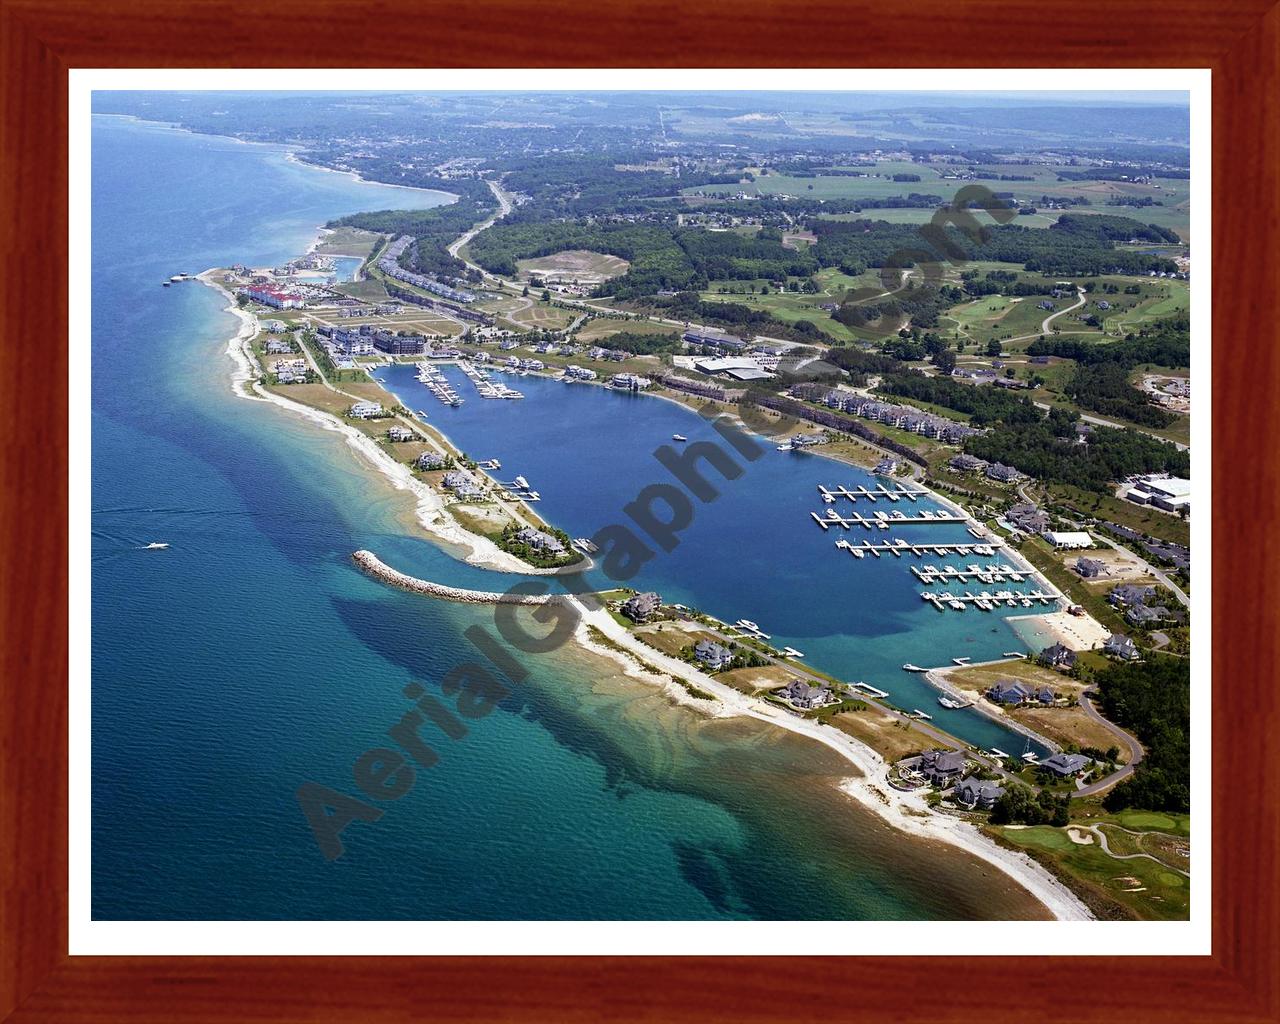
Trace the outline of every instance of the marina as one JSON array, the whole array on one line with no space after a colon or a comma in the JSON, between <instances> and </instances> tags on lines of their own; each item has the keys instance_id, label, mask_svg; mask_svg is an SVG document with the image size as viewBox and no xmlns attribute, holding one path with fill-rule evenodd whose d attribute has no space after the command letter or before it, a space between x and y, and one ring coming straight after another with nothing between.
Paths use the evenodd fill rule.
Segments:
<instances>
[{"instance_id":1,"label":"marina","mask_svg":"<svg viewBox=\"0 0 1280 1024\"><path fill-rule=\"evenodd\" d=\"M446 378L437 368L425 362L419 362L417 366L417 372L416 379L425 385L430 392L442 402L455 408L461 406L463 402Z\"/></svg>"},{"instance_id":2,"label":"marina","mask_svg":"<svg viewBox=\"0 0 1280 1024\"><path fill-rule=\"evenodd\" d=\"M504 399L511 400L524 398L524 394L508 387L503 383L493 380L487 372L468 361L463 360L458 362L459 367L473 383L481 398L488 399Z\"/></svg>"}]
</instances>

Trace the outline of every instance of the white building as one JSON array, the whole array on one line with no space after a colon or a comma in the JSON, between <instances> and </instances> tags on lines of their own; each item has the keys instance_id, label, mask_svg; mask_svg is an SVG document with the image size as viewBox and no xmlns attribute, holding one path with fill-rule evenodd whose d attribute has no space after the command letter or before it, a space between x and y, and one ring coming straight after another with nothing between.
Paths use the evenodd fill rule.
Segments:
<instances>
[{"instance_id":1,"label":"white building","mask_svg":"<svg viewBox=\"0 0 1280 1024\"><path fill-rule=\"evenodd\" d=\"M1042 536L1056 549L1062 550L1092 548L1095 544L1094 540L1089 533L1083 531L1075 532L1065 532L1045 531Z\"/></svg>"}]
</instances>

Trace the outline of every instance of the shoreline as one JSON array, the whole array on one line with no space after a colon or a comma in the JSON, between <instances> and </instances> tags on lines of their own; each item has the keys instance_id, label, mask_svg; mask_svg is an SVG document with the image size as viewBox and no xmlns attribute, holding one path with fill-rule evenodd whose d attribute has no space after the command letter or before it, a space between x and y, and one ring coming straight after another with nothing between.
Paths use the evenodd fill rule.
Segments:
<instances>
[{"instance_id":1,"label":"shoreline","mask_svg":"<svg viewBox=\"0 0 1280 1024\"><path fill-rule=\"evenodd\" d=\"M240 320L240 330L228 341L225 351L235 364L231 379L232 391L238 397L254 401L264 401L295 414L327 430L340 434L352 448L385 477L396 490L408 491L415 499L415 517L424 532L453 551L465 552L460 559L469 564L498 572L521 575L554 575L561 570L533 567L498 547L493 541L466 530L447 514L444 498L413 475L409 468L383 452L371 438L333 415L262 389L256 381L254 356L247 350L247 342L259 332L258 317L241 309L230 292L211 277L214 267L195 276L201 283L216 290L229 302L225 309Z\"/></svg>"},{"instance_id":2,"label":"shoreline","mask_svg":"<svg viewBox=\"0 0 1280 1024\"><path fill-rule=\"evenodd\" d=\"M921 839L947 843L1001 870L1033 897L1057 920L1087 920L1093 917L1081 901L1053 875L1025 855L998 846L967 821L932 811L921 794L898 791L887 784L888 763L873 749L841 731L777 709L720 682L695 667L642 644L602 608L591 610L575 595L567 594L522 600L516 603L539 604L552 600L575 609L581 618L573 638L580 646L619 665L625 675L660 688L680 704L713 718L747 717L820 742L852 764L860 773L836 786L842 793L876 814L891 827ZM430 596L447 596L436 591L468 594L472 603L485 603L510 597L450 588L405 576L367 552L360 552L362 570L375 563L382 569L369 575L391 582L396 576L418 585L406 588ZM715 696L715 702L697 698L669 678L665 679L646 668L646 664ZM617 648L597 642L589 632L592 626Z\"/></svg>"},{"instance_id":3,"label":"shoreline","mask_svg":"<svg viewBox=\"0 0 1280 1024\"><path fill-rule=\"evenodd\" d=\"M683 662L641 644L603 609L590 610L576 596L565 594L565 602L576 609L581 618L573 638L581 648L618 664L624 675L661 688L674 702L711 717L748 717L820 742L852 764L860 774L837 785L839 790L895 828L919 838L947 843L1001 870L1059 920L1089 920L1092 916L1083 903L1049 872L1026 855L1007 850L982 835L975 825L947 815L935 813L919 794L901 792L887 785L888 764L875 750L846 734L776 709L727 686ZM257 317L239 308L232 293L212 278L215 267L196 275L198 281L220 292L242 325L225 349L237 366L232 375L232 391L246 399L268 401L340 434L399 490L407 490L416 497L416 519L428 536L448 547L468 552L461 560L485 569L524 575L555 575L559 570L533 568L451 520L445 523L444 498L417 479L406 466L390 458L371 438L330 414L266 391L254 379L256 361L246 344L259 330ZM683 680L717 697L716 702L696 698L675 680ZM969 517L958 505L920 484L934 500ZM591 626L622 650L612 649L590 635ZM670 674L666 679L645 668L645 664ZM831 461L851 465L846 459L828 455ZM769 436L749 431L766 442ZM251 390L242 386L253 379Z\"/></svg>"}]
</instances>

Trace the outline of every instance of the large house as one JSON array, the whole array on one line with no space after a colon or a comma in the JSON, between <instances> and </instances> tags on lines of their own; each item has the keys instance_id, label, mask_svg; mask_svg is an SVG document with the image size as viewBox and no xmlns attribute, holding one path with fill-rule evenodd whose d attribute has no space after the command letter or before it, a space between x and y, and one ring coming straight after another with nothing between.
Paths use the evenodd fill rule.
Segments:
<instances>
[{"instance_id":1,"label":"large house","mask_svg":"<svg viewBox=\"0 0 1280 1024\"><path fill-rule=\"evenodd\" d=\"M728 648L709 640L703 639L696 643L694 651L695 657L707 668L713 671L725 668L733 662L733 653Z\"/></svg>"},{"instance_id":2,"label":"large house","mask_svg":"<svg viewBox=\"0 0 1280 1024\"><path fill-rule=\"evenodd\" d=\"M811 685L807 682L799 679L793 679L781 692L781 696L797 708L808 709L823 707L839 701L829 688Z\"/></svg>"},{"instance_id":3,"label":"large house","mask_svg":"<svg viewBox=\"0 0 1280 1024\"><path fill-rule=\"evenodd\" d=\"M1032 504L1025 503L1016 505L1009 509L1004 518L1017 529L1030 534L1038 534L1047 529L1051 524L1050 516Z\"/></svg>"},{"instance_id":4,"label":"large house","mask_svg":"<svg viewBox=\"0 0 1280 1024\"><path fill-rule=\"evenodd\" d=\"M428 471L442 469L446 464L446 458L442 453L428 451L421 454L414 463L415 468Z\"/></svg>"},{"instance_id":5,"label":"large house","mask_svg":"<svg viewBox=\"0 0 1280 1024\"><path fill-rule=\"evenodd\" d=\"M354 418L368 419L383 415L383 409L380 403L368 401L358 401L351 406L350 415Z\"/></svg>"},{"instance_id":6,"label":"large house","mask_svg":"<svg viewBox=\"0 0 1280 1024\"><path fill-rule=\"evenodd\" d=\"M1105 653L1124 660L1136 660L1140 655L1135 643L1130 637L1120 634L1113 634L1107 637L1103 647Z\"/></svg>"},{"instance_id":7,"label":"large house","mask_svg":"<svg viewBox=\"0 0 1280 1024\"><path fill-rule=\"evenodd\" d=\"M1055 643L1041 652L1037 660L1044 666L1060 670L1068 671L1075 667L1076 653L1061 643Z\"/></svg>"},{"instance_id":8,"label":"large house","mask_svg":"<svg viewBox=\"0 0 1280 1024\"><path fill-rule=\"evenodd\" d=\"M1081 556L1076 562L1073 568L1082 578L1093 579L1107 572L1107 565L1102 561Z\"/></svg>"},{"instance_id":9,"label":"large house","mask_svg":"<svg viewBox=\"0 0 1280 1024\"><path fill-rule=\"evenodd\" d=\"M474 499L482 496L481 488L471 476L459 470L454 470L445 474L442 480L443 486L451 491L459 497L466 499Z\"/></svg>"},{"instance_id":10,"label":"large house","mask_svg":"<svg viewBox=\"0 0 1280 1024\"><path fill-rule=\"evenodd\" d=\"M529 527L524 527L514 533L513 537L518 542L525 544L536 551L549 555L557 556L564 554L566 550L562 542L552 534Z\"/></svg>"},{"instance_id":11,"label":"large house","mask_svg":"<svg viewBox=\"0 0 1280 1024\"><path fill-rule=\"evenodd\" d=\"M1078 774L1090 766L1093 762L1089 757L1076 753L1057 753L1038 762L1038 766L1046 768L1061 778L1068 778Z\"/></svg>"},{"instance_id":12,"label":"large house","mask_svg":"<svg viewBox=\"0 0 1280 1024\"><path fill-rule=\"evenodd\" d=\"M1012 467L997 462L986 466L985 473L987 477L998 482L1018 482L1024 478L1024 474Z\"/></svg>"},{"instance_id":13,"label":"large house","mask_svg":"<svg viewBox=\"0 0 1280 1024\"><path fill-rule=\"evenodd\" d=\"M985 781L970 777L958 783L952 791L952 799L956 804L973 809L991 809L1000 797L1004 795L1005 790L992 781Z\"/></svg>"},{"instance_id":14,"label":"large house","mask_svg":"<svg viewBox=\"0 0 1280 1024\"><path fill-rule=\"evenodd\" d=\"M1108 597L1110 603L1118 607L1130 607L1143 604L1155 594L1155 588L1150 586L1141 586L1133 584L1122 584L1111 590Z\"/></svg>"},{"instance_id":15,"label":"large house","mask_svg":"<svg viewBox=\"0 0 1280 1024\"><path fill-rule=\"evenodd\" d=\"M655 592L636 593L622 604L620 612L637 623L643 623L656 613L661 606L661 597Z\"/></svg>"},{"instance_id":16,"label":"large house","mask_svg":"<svg viewBox=\"0 0 1280 1024\"><path fill-rule=\"evenodd\" d=\"M1037 687L1029 683L1008 679L999 681L986 691L986 696L994 703L1009 706L1016 706L1036 702L1043 704L1052 704L1054 700L1054 693L1048 686Z\"/></svg>"},{"instance_id":17,"label":"large house","mask_svg":"<svg viewBox=\"0 0 1280 1024\"><path fill-rule=\"evenodd\" d=\"M931 750L922 754L916 767L921 774L931 782L940 785L945 785L960 777L963 773L966 765L966 756L963 751L943 750Z\"/></svg>"}]
</instances>

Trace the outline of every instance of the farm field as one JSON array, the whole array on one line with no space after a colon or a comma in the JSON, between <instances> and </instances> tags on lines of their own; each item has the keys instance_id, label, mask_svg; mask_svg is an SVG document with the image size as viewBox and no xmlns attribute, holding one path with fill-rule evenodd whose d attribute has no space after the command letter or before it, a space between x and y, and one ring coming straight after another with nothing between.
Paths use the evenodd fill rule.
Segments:
<instances>
[{"instance_id":1,"label":"farm field","mask_svg":"<svg viewBox=\"0 0 1280 1024\"><path fill-rule=\"evenodd\" d=\"M947 203L962 188L976 184L995 192L1012 193L1012 203L1032 206L1042 196L1088 199L1090 205L1072 206L1070 212L1127 216L1176 231L1185 243L1190 241L1190 213L1189 182L1179 179L1156 179L1147 185L1120 181L1058 181L1057 168L1045 165L983 166L983 171L1032 177L1033 181L963 180L941 176L954 171L951 165L934 165L900 161L882 161L873 167L857 168L870 176L819 175L812 178L769 173L738 184L697 186L683 191L685 195L724 196L742 193L749 195L785 195L821 199L880 199L917 193L940 196ZM865 210L863 216L898 223L924 223L933 215L931 208ZM1015 223L1046 228L1064 211L1047 211L1017 218ZM1109 200L1149 198L1161 204L1141 207L1108 205ZM893 181L894 173L919 175L920 181Z\"/></svg>"},{"instance_id":2,"label":"farm field","mask_svg":"<svg viewBox=\"0 0 1280 1024\"><path fill-rule=\"evenodd\" d=\"M595 342L621 332L648 335L673 335L679 333L679 329L670 326L639 319L625 320L606 317L597 317L584 324L573 337L580 342Z\"/></svg>"}]
</instances>

